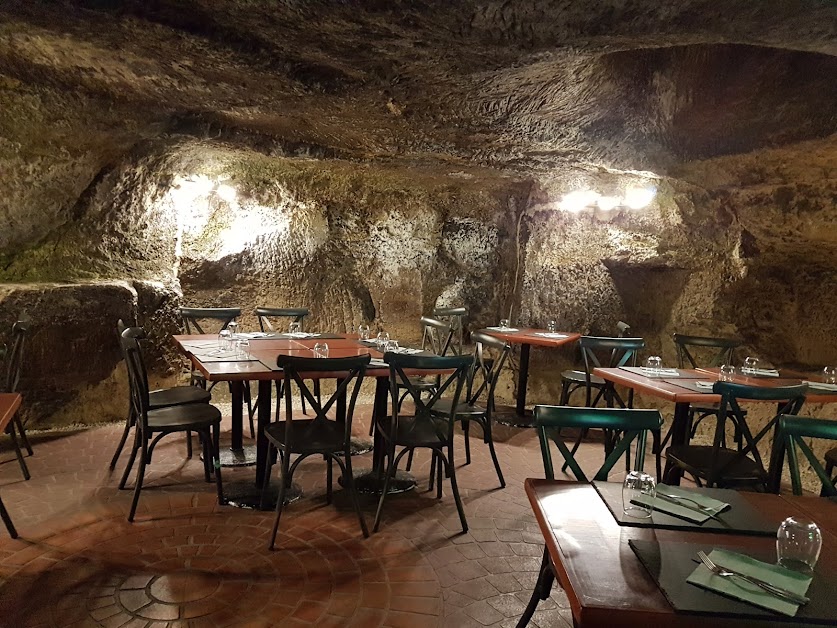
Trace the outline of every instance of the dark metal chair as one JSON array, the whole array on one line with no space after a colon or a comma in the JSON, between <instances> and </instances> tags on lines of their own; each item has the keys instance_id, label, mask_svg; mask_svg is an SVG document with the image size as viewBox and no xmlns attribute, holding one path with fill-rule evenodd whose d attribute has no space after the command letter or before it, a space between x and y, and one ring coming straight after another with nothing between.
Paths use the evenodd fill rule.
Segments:
<instances>
[{"instance_id":1,"label":"dark metal chair","mask_svg":"<svg viewBox=\"0 0 837 628\"><path fill-rule=\"evenodd\" d=\"M699 486L716 487L735 487L745 485L752 485L767 490L769 478L758 450L758 444L776 425L781 415L797 415L804 401L807 388L804 384L788 386L762 387L721 381L714 383L713 392L721 396L713 445L678 445L669 447L665 454L669 464L669 476L665 479L669 484L675 479L672 475L684 472L692 476ZM754 436L750 430L740 405L739 400L774 401L780 406L774 417ZM727 416L734 415L742 435L744 448L733 450L723 446Z\"/></svg>"},{"instance_id":2,"label":"dark metal chair","mask_svg":"<svg viewBox=\"0 0 837 628\"><path fill-rule=\"evenodd\" d=\"M569 451L560 435L561 430L566 428L587 429L593 428L621 434L620 443L609 453L592 480L607 481L608 474L619 459L630 452L630 444L636 439L637 445L634 469L641 471L644 465L647 432L660 431L663 419L658 411L652 410L598 408L584 408L537 405L534 410L536 426L538 431L546 479L555 480L550 441L557 447L565 461L565 467L569 467L578 481L589 482L588 478L574 458L574 452ZM538 578L528 605L516 626L520 628L527 626L540 601L548 599L555 577L555 569L549 554L545 547Z\"/></svg>"},{"instance_id":3,"label":"dark metal chair","mask_svg":"<svg viewBox=\"0 0 837 628\"><path fill-rule=\"evenodd\" d=\"M802 452L821 484L821 496L832 497L837 496L837 490L831 470L824 468L805 439L821 439L837 441L837 422L833 420L794 416L780 416L778 420L778 430L773 450L774 458L771 462L770 469L773 474L771 490L779 493L781 474L781 466L775 458L777 454L784 453L787 457L793 491L793 495L803 495L802 489L797 448Z\"/></svg>"},{"instance_id":4,"label":"dark metal chair","mask_svg":"<svg viewBox=\"0 0 837 628\"><path fill-rule=\"evenodd\" d=\"M276 332L278 327L274 327L275 319L290 319L290 322L299 323L299 327L300 331L304 331L304 319L310 315L310 311L307 307L286 308L264 307L256 307L255 312L258 319L261 332ZM277 394L277 399L282 399L283 395L283 386L286 380L276 380ZM314 380L313 391L317 399L321 399L320 384L319 380ZM300 394L302 410L303 414L307 414L306 403L304 396ZM258 406L258 399L251 409L251 425L253 420L253 413ZM276 416L278 421L280 415L279 404L277 404L277 409ZM288 332L286 328L283 332Z\"/></svg>"},{"instance_id":5,"label":"dark metal chair","mask_svg":"<svg viewBox=\"0 0 837 628\"><path fill-rule=\"evenodd\" d=\"M694 336L675 333L673 337L677 350L679 368L719 367L725 364L734 364L734 350L742 345L742 341L734 339L715 337ZM691 438L695 436L699 423L708 417L718 417L718 404L700 404L690 406L689 412L692 423ZM742 446L741 433L734 415L729 415L728 419L732 422L734 429L734 439L740 450ZM671 437L670 429L660 447L665 448ZM708 360L700 360L699 352L705 353L709 350ZM727 446L724 440L722 446ZM746 410L742 413L746 417Z\"/></svg>"},{"instance_id":6,"label":"dark metal chair","mask_svg":"<svg viewBox=\"0 0 837 628\"><path fill-rule=\"evenodd\" d=\"M606 384L605 380L597 376L588 373L584 370L568 370L561 373L562 387L559 403L561 405L568 405L572 394L578 390L585 389L588 393L588 398L591 389L600 390L604 388ZM630 330L630 325L620 320L617 324L617 338L624 338ZM585 405L590 405L589 400Z\"/></svg>"},{"instance_id":7,"label":"dark metal chair","mask_svg":"<svg viewBox=\"0 0 837 628\"><path fill-rule=\"evenodd\" d=\"M10 393L17 392L22 370L24 350L27 335L31 325L29 318L24 314L13 324L11 346L6 356L6 372L2 391ZM30 480L30 474L20 446L21 441L29 455L33 456L33 450L26 434L19 412L14 414L5 431L10 437L15 450L16 456L25 480Z\"/></svg>"},{"instance_id":8,"label":"dark metal chair","mask_svg":"<svg viewBox=\"0 0 837 628\"><path fill-rule=\"evenodd\" d=\"M0 497L0 516L11 538L15 539L18 538L18 533L8 512Z\"/></svg>"},{"instance_id":9,"label":"dark metal chair","mask_svg":"<svg viewBox=\"0 0 837 628\"><path fill-rule=\"evenodd\" d=\"M455 411L473 361L472 356L420 356L386 352L383 359L390 366L390 388L392 403L392 416L375 416L376 428L383 439L386 449L387 466L383 489L379 500L373 531L378 531L390 485L402 457L417 448L428 448L439 461L438 468L437 498L441 498L443 463L450 482L462 526L463 532L467 532L468 526L458 489L455 472L453 438L456 418ZM406 372L412 369L450 371L433 391L426 402L422 397L423 390L415 387ZM413 415L401 416L399 405L399 392L404 388L414 403ZM433 412L433 408L449 388L453 393L450 399L451 409L446 416ZM396 447L402 447L401 451L396 455Z\"/></svg>"},{"instance_id":10,"label":"dark metal chair","mask_svg":"<svg viewBox=\"0 0 837 628\"><path fill-rule=\"evenodd\" d=\"M466 465L471 463L470 440L470 422L476 422L482 429L484 441L488 446L501 488L505 488L505 482L495 449L492 434L494 403L494 395L500 372L511 350L511 344L483 333L474 333L471 337L476 343L472 366L468 377L465 397L455 408L455 419L461 423L464 434ZM443 399L433 405L432 412L443 417L449 415L451 410L451 400ZM436 461L434 457L431 473L432 478ZM491 356L488 350L493 350L497 356Z\"/></svg>"},{"instance_id":11,"label":"dark metal chair","mask_svg":"<svg viewBox=\"0 0 837 628\"><path fill-rule=\"evenodd\" d=\"M136 475L134 494L127 521L133 521L143 483L146 466L150 463L154 448L163 437L173 433L194 431L199 434L203 448L203 460L205 479L209 483L214 472L219 503L224 503L219 455L219 437L221 413L217 408L207 403L195 403L154 409L150 407L147 373L137 337L142 336L144 332L136 328L128 328L123 332L121 339L128 369L133 411L136 421L135 438L129 460L119 485L119 490L124 489L131 470L139 452L139 465Z\"/></svg>"},{"instance_id":12,"label":"dark metal chair","mask_svg":"<svg viewBox=\"0 0 837 628\"><path fill-rule=\"evenodd\" d=\"M265 477L270 478L271 460L277 451L281 468L279 495L276 508L276 515L268 549L273 549L284 504L286 490L291 484L294 471L305 458L312 455L321 455L327 458L327 503L331 504L332 492L332 462L336 461L342 470L344 486L351 496L364 537L368 537L369 533L359 505L357 493L355 489L351 461L352 418L356 401L365 372L371 358L369 354L343 358L305 358L282 355L278 356L277 365L283 369L285 378L295 381L301 392L308 400L315 415L314 419L293 420L291 385L284 386L285 420L273 423L265 428L265 435L269 443L268 466ZM338 384L332 396L323 405L305 384L306 374L315 373L338 380ZM344 417L339 411L336 420L329 419L328 413L350 391L348 403ZM265 500L267 481L262 496L262 504ZM292 464L292 454L298 455Z\"/></svg>"},{"instance_id":13,"label":"dark metal chair","mask_svg":"<svg viewBox=\"0 0 837 628\"><path fill-rule=\"evenodd\" d=\"M453 339L450 346L452 354L460 356L463 352L463 341L464 327L463 320L467 315L467 309L464 307L436 307L433 311L433 317L440 320L446 320L449 324L453 332Z\"/></svg>"},{"instance_id":14,"label":"dark metal chair","mask_svg":"<svg viewBox=\"0 0 837 628\"><path fill-rule=\"evenodd\" d=\"M211 393L201 387L189 385L155 390L149 392L149 409L153 410L168 407L184 405L192 403L209 403L211 399ZM129 406L124 430L109 466L110 470L114 470L116 464L126 442L131 429L136 425L136 416L133 411L135 406L129 397ZM128 360L121 339L123 334L127 329L131 329L130 333L136 340L140 341L146 338L144 330L138 327L128 328L121 319L117 322L117 327L123 359ZM188 454L191 458L191 439L187 437L187 448Z\"/></svg>"},{"instance_id":15,"label":"dark metal chair","mask_svg":"<svg viewBox=\"0 0 837 628\"><path fill-rule=\"evenodd\" d=\"M423 317L419 320L423 327L421 349L439 356L445 356L451 347L454 331L450 324L430 317ZM412 388L431 393L439 384L440 376L409 377ZM398 388L402 391L399 403L406 397L408 393L405 386L399 384Z\"/></svg>"}]
</instances>

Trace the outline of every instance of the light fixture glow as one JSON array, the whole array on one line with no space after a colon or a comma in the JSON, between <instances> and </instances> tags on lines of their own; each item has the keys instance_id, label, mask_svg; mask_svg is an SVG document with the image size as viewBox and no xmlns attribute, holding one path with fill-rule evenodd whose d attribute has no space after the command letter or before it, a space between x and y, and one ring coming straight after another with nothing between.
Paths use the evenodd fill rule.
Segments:
<instances>
[{"instance_id":1,"label":"light fixture glow","mask_svg":"<svg viewBox=\"0 0 837 628\"><path fill-rule=\"evenodd\" d=\"M652 185L642 187L631 187L626 190L624 200L624 204L631 209L641 209L646 207L654 200L656 193L656 187Z\"/></svg>"},{"instance_id":2,"label":"light fixture glow","mask_svg":"<svg viewBox=\"0 0 837 628\"><path fill-rule=\"evenodd\" d=\"M237 194L236 190L232 186L225 184L218 184L216 190L216 194L223 200L229 203L233 202L236 198Z\"/></svg>"},{"instance_id":3,"label":"light fixture glow","mask_svg":"<svg viewBox=\"0 0 837 628\"><path fill-rule=\"evenodd\" d=\"M595 204L601 195L595 191L589 190L577 190L569 193L564 196L559 203L559 208L565 211L576 213L581 211L587 207Z\"/></svg>"},{"instance_id":4,"label":"light fixture glow","mask_svg":"<svg viewBox=\"0 0 837 628\"><path fill-rule=\"evenodd\" d=\"M600 209L604 211L610 211L619 206L622 200L621 198L614 196L602 196L597 199L597 204Z\"/></svg>"}]
</instances>

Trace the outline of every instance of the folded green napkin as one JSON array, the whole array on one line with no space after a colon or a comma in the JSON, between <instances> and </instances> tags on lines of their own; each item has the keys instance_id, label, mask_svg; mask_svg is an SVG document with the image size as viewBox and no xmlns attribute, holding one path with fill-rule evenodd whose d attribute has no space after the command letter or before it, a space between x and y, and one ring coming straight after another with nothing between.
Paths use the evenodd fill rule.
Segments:
<instances>
[{"instance_id":1,"label":"folded green napkin","mask_svg":"<svg viewBox=\"0 0 837 628\"><path fill-rule=\"evenodd\" d=\"M679 502L686 507L695 508L695 503L706 508L711 510L712 514L716 514L729 507L728 503L713 498L708 495L699 489L685 489L675 486L670 486L662 483L657 485L657 494L667 495L675 497L686 498Z\"/></svg>"},{"instance_id":2,"label":"folded green napkin","mask_svg":"<svg viewBox=\"0 0 837 628\"><path fill-rule=\"evenodd\" d=\"M713 573L701 563L688 578L687 582L696 586L729 596L741 601L789 616L794 616L798 609L798 604L780 598L738 577L723 577ZM778 565L765 563L745 555L718 549L714 549L708 556L717 565L749 575L791 592L804 596L808 590L812 577L790 570Z\"/></svg>"},{"instance_id":3,"label":"folded green napkin","mask_svg":"<svg viewBox=\"0 0 837 628\"><path fill-rule=\"evenodd\" d=\"M654 510L661 511L686 520L701 524L729 506L727 503L714 499L699 491L693 490L687 490L662 484L657 484L657 497L653 498L645 496L637 496L631 501L650 507ZM705 507L710 510L701 510L698 505ZM677 497L687 498L678 501Z\"/></svg>"},{"instance_id":4,"label":"folded green napkin","mask_svg":"<svg viewBox=\"0 0 837 628\"><path fill-rule=\"evenodd\" d=\"M680 518L696 523L701 524L710 518L710 515L684 505L663 499L658 497L653 498L645 495L634 497L630 502L644 506L649 507L653 510L667 513Z\"/></svg>"}]
</instances>

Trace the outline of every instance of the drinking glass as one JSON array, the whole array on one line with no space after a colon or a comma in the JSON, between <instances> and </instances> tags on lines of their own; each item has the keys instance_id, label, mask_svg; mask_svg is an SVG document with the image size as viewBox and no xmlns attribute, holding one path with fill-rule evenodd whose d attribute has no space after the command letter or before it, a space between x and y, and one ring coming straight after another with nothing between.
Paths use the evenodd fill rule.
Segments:
<instances>
[{"instance_id":1,"label":"drinking glass","mask_svg":"<svg viewBox=\"0 0 837 628\"><path fill-rule=\"evenodd\" d=\"M548 320L546 328L548 333L555 333L557 329L557 324L555 320Z\"/></svg>"},{"instance_id":2,"label":"drinking glass","mask_svg":"<svg viewBox=\"0 0 837 628\"><path fill-rule=\"evenodd\" d=\"M391 352L398 353L399 349L399 345L398 341L393 339L388 341L385 346L385 352Z\"/></svg>"},{"instance_id":3,"label":"drinking glass","mask_svg":"<svg viewBox=\"0 0 837 628\"><path fill-rule=\"evenodd\" d=\"M249 357L250 342L248 338L240 338L235 341L235 352L237 356L242 357Z\"/></svg>"},{"instance_id":4,"label":"drinking glass","mask_svg":"<svg viewBox=\"0 0 837 628\"><path fill-rule=\"evenodd\" d=\"M299 334L301 330L301 325L298 321L294 321L289 324L289 331L288 333L292 335Z\"/></svg>"},{"instance_id":5,"label":"drinking glass","mask_svg":"<svg viewBox=\"0 0 837 628\"><path fill-rule=\"evenodd\" d=\"M359 340L368 340L370 336L370 329L369 325L365 324L361 324L358 328Z\"/></svg>"},{"instance_id":6,"label":"drinking glass","mask_svg":"<svg viewBox=\"0 0 837 628\"><path fill-rule=\"evenodd\" d=\"M777 532L777 557L779 564L790 569L810 574L813 570L819 556L822 546L822 536L819 527L812 521L802 518L788 517L780 525Z\"/></svg>"},{"instance_id":7,"label":"drinking glass","mask_svg":"<svg viewBox=\"0 0 837 628\"><path fill-rule=\"evenodd\" d=\"M744 361L742 371L751 372L755 371L758 367L759 363L759 359L757 357L747 356Z\"/></svg>"},{"instance_id":8,"label":"drinking glass","mask_svg":"<svg viewBox=\"0 0 837 628\"><path fill-rule=\"evenodd\" d=\"M837 367L831 366L825 366L822 372L822 375L824 383L833 384L837 384Z\"/></svg>"},{"instance_id":9,"label":"drinking glass","mask_svg":"<svg viewBox=\"0 0 837 628\"><path fill-rule=\"evenodd\" d=\"M230 331L230 335L231 339L235 340L239 325L236 321L232 321L227 325L227 329Z\"/></svg>"},{"instance_id":10,"label":"drinking glass","mask_svg":"<svg viewBox=\"0 0 837 628\"><path fill-rule=\"evenodd\" d=\"M725 364L720 367L718 381L733 381L735 377L736 369L733 365Z\"/></svg>"},{"instance_id":11,"label":"drinking glass","mask_svg":"<svg viewBox=\"0 0 837 628\"><path fill-rule=\"evenodd\" d=\"M502 329L506 329L510 327L510 320L508 319L501 319L499 323L500 328Z\"/></svg>"},{"instance_id":12,"label":"drinking glass","mask_svg":"<svg viewBox=\"0 0 837 628\"><path fill-rule=\"evenodd\" d=\"M313 351L316 357L329 358L329 348L327 343L323 342L321 343L319 342L314 345Z\"/></svg>"},{"instance_id":13,"label":"drinking glass","mask_svg":"<svg viewBox=\"0 0 837 628\"><path fill-rule=\"evenodd\" d=\"M646 501L652 499L656 496L656 481L653 476L637 471L632 471L626 475L622 491L623 511L626 515L637 518L647 518L651 517L652 511L651 507L631 502L638 497L645 497Z\"/></svg>"},{"instance_id":14,"label":"drinking glass","mask_svg":"<svg viewBox=\"0 0 837 628\"><path fill-rule=\"evenodd\" d=\"M385 348L387 342L389 342L389 335L387 331L382 331L377 334L376 341L377 347L379 351L383 351Z\"/></svg>"},{"instance_id":15,"label":"drinking glass","mask_svg":"<svg viewBox=\"0 0 837 628\"><path fill-rule=\"evenodd\" d=\"M223 352L229 351L231 347L231 335L229 329L222 329L218 334L218 351Z\"/></svg>"},{"instance_id":16,"label":"drinking glass","mask_svg":"<svg viewBox=\"0 0 837 628\"><path fill-rule=\"evenodd\" d=\"M657 356L649 356L646 361L646 369L652 374L656 374L660 372L662 368L662 361L661 357Z\"/></svg>"}]
</instances>

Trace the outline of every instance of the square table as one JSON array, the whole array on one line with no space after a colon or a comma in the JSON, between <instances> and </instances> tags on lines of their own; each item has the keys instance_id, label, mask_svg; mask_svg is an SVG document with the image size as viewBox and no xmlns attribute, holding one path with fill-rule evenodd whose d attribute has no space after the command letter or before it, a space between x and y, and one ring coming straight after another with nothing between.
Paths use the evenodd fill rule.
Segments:
<instances>
[{"instance_id":1,"label":"square table","mask_svg":"<svg viewBox=\"0 0 837 628\"><path fill-rule=\"evenodd\" d=\"M733 547L733 551L765 553L775 552L775 539L757 536L721 534L704 531L663 530L619 525L593 486L586 483L549 480L526 479L524 486L556 571L556 577L569 598L575 626L581 628L605 626L609 628L634 627L674 628L684 627L705 628L710 621L713 628L727 627L800 625L780 616L771 617L769 623L724 616L705 616L676 612L630 547L629 540L687 543ZM753 507L777 522L794 515L814 520L823 532L823 548L818 565L825 571L837 571L837 504L828 499L753 493L741 493Z\"/></svg>"}]
</instances>

